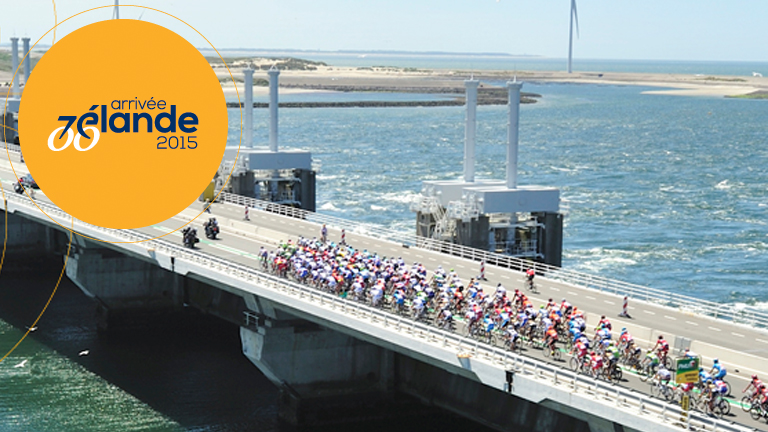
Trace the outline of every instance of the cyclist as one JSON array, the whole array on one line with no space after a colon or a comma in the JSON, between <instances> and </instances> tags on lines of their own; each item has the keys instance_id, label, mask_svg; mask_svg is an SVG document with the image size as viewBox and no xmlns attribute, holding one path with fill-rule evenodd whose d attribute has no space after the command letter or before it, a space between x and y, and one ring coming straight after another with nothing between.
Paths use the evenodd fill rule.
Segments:
<instances>
[{"instance_id":1,"label":"cyclist","mask_svg":"<svg viewBox=\"0 0 768 432\"><path fill-rule=\"evenodd\" d=\"M655 379L661 384L668 385L670 381L672 378L671 372L668 370L662 365L658 370L654 376Z\"/></svg>"},{"instance_id":2,"label":"cyclist","mask_svg":"<svg viewBox=\"0 0 768 432\"><path fill-rule=\"evenodd\" d=\"M439 316L440 322L439 320L439 325L444 328L446 327L450 327L453 321L453 316L448 305L444 306L446 307L443 307Z\"/></svg>"},{"instance_id":3,"label":"cyclist","mask_svg":"<svg viewBox=\"0 0 768 432\"><path fill-rule=\"evenodd\" d=\"M595 352L593 350L590 354L591 363L593 376L597 377L601 368L603 367L603 357Z\"/></svg>"},{"instance_id":4,"label":"cyclist","mask_svg":"<svg viewBox=\"0 0 768 432\"><path fill-rule=\"evenodd\" d=\"M726 376L727 372L726 368L721 364L716 357L713 361L713 366L711 370L710 369L710 374L714 379L718 380L722 380Z\"/></svg>"},{"instance_id":5,"label":"cyclist","mask_svg":"<svg viewBox=\"0 0 768 432\"><path fill-rule=\"evenodd\" d=\"M518 341L520 337L519 333L512 328L513 327L509 327L505 329L504 336L505 340L509 343L510 350L514 350L517 345Z\"/></svg>"},{"instance_id":6,"label":"cyclist","mask_svg":"<svg viewBox=\"0 0 768 432\"><path fill-rule=\"evenodd\" d=\"M669 346L668 342L664 339L663 335L659 335L657 341L652 350L656 351L662 363L666 364L667 354L669 350Z\"/></svg>"},{"instance_id":7,"label":"cyclist","mask_svg":"<svg viewBox=\"0 0 768 432\"><path fill-rule=\"evenodd\" d=\"M322 227L321 230L321 241L324 243L328 242L327 241L327 235L328 231L325 223Z\"/></svg>"},{"instance_id":8,"label":"cyclist","mask_svg":"<svg viewBox=\"0 0 768 432\"><path fill-rule=\"evenodd\" d=\"M563 316L568 316L573 308L571 304L564 298L563 298L561 303L560 310Z\"/></svg>"},{"instance_id":9,"label":"cyclist","mask_svg":"<svg viewBox=\"0 0 768 432\"><path fill-rule=\"evenodd\" d=\"M712 381L712 376L705 371L703 367L699 367L699 375L700 383L705 384L710 384Z\"/></svg>"},{"instance_id":10,"label":"cyclist","mask_svg":"<svg viewBox=\"0 0 768 432\"><path fill-rule=\"evenodd\" d=\"M606 355L609 362L608 366L610 370L617 364L621 356L621 353L618 347L614 344L610 344L606 351Z\"/></svg>"},{"instance_id":11,"label":"cyclist","mask_svg":"<svg viewBox=\"0 0 768 432\"><path fill-rule=\"evenodd\" d=\"M648 351L644 360L643 365L649 365L652 371L655 367L659 365L660 361L660 360L658 356L655 351L651 350L649 351Z\"/></svg>"},{"instance_id":12,"label":"cyclist","mask_svg":"<svg viewBox=\"0 0 768 432\"><path fill-rule=\"evenodd\" d=\"M500 300L506 296L506 289L501 285L503 284L499 283L496 288L496 289L494 293L494 297L496 300Z\"/></svg>"},{"instance_id":13,"label":"cyclist","mask_svg":"<svg viewBox=\"0 0 768 432\"><path fill-rule=\"evenodd\" d=\"M612 328L612 324L611 326L610 320L607 319L605 315L602 315L600 320L595 330L598 331L602 329L606 329L610 331Z\"/></svg>"},{"instance_id":14,"label":"cyclist","mask_svg":"<svg viewBox=\"0 0 768 432\"><path fill-rule=\"evenodd\" d=\"M549 347L553 356L556 349L556 343L558 339L558 335L556 331L553 326L549 326L546 332L545 341L545 346Z\"/></svg>"},{"instance_id":15,"label":"cyclist","mask_svg":"<svg viewBox=\"0 0 768 432\"><path fill-rule=\"evenodd\" d=\"M534 280L535 274L534 269L530 268L526 271L527 287L532 290L534 289Z\"/></svg>"},{"instance_id":16,"label":"cyclist","mask_svg":"<svg viewBox=\"0 0 768 432\"><path fill-rule=\"evenodd\" d=\"M757 375L752 375L752 379L746 388L741 392L744 393L751 388L755 389L750 396L750 399L753 400L759 395L766 389L766 385L759 379Z\"/></svg>"}]
</instances>

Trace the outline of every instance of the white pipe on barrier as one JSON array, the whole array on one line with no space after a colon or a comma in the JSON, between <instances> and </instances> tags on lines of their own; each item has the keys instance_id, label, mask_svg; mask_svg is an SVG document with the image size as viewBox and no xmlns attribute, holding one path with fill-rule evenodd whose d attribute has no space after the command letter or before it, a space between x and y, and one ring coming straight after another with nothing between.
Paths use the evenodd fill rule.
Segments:
<instances>
[{"instance_id":1,"label":"white pipe on barrier","mask_svg":"<svg viewBox=\"0 0 768 432\"><path fill-rule=\"evenodd\" d=\"M188 250L180 246L161 239L152 239L150 235L124 230L116 230L94 226L75 220L73 225L94 229L117 237L132 240L145 240L140 246L149 249L166 249L176 258L189 260L228 274L233 278L268 286L278 291L282 290L296 297L301 301L311 301L300 294L307 292L325 299L330 303L340 305L343 312L351 301L284 279L261 272L253 268L230 262L202 252ZM509 352L499 353L499 347L480 345L479 341L473 341L467 338L409 320L411 325L410 335L415 338L425 339L441 334L445 339L452 338L458 339L459 344L455 352L460 353L462 343L473 342L473 349L479 357L481 354L490 359L494 353L505 357L505 363L520 361L519 372L526 374L526 365L533 368L532 378L550 380L555 379L555 373L570 378L574 384L574 393L579 389L579 376L563 368L557 368L534 359L525 357ZM656 406L656 414L660 410L671 410L678 417L683 410L666 406L657 401L645 400L647 396L630 389L620 389L592 380L592 389L588 384L584 389L596 394L599 388L607 394L616 389L618 397L623 398L627 401L637 398L638 402L636 407L641 414L651 406ZM378 316L383 318L389 316L396 318L401 322L402 318L384 311L358 303L352 303L353 309L359 312L352 315L362 321L365 314L371 318ZM718 420L712 420L711 427L702 427L702 430L720 430L730 432L745 432L751 430L740 425L731 424ZM34 212L39 210L27 200L8 193L6 202L11 201ZM41 208L45 208L47 212L66 219L72 217L56 207L43 202L36 202ZM706 424L698 413L689 412L689 417L701 421L702 425ZM415 328L421 328L425 331L416 333Z\"/></svg>"}]
</instances>

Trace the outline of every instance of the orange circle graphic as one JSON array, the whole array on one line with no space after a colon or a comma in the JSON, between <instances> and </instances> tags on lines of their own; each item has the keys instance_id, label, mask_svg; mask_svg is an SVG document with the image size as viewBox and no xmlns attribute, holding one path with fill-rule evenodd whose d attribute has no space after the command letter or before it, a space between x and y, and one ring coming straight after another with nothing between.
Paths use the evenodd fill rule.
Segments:
<instances>
[{"instance_id":1,"label":"orange circle graphic","mask_svg":"<svg viewBox=\"0 0 768 432\"><path fill-rule=\"evenodd\" d=\"M122 19L97 22L74 31L53 45L39 61L25 86L19 114L19 134L22 139L26 163L35 180L50 200L65 211L83 221L104 227L125 229L143 227L169 219L193 203L211 181L223 158L228 129L226 105L219 82L210 65L194 46L175 33L161 26L143 21Z\"/></svg>"}]
</instances>

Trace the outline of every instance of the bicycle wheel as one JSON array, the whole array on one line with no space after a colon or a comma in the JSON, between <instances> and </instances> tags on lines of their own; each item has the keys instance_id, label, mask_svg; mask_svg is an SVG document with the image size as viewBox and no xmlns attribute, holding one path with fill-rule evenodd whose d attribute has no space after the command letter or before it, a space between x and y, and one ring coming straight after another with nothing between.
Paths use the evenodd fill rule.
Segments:
<instances>
[{"instance_id":1,"label":"bicycle wheel","mask_svg":"<svg viewBox=\"0 0 768 432\"><path fill-rule=\"evenodd\" d=\"M574 356L572 356L569 361L569 367L575 372L577 372L580 365L580 362L578 358Z\"/></svg>"},{"instance_id":2,"label":"bicycle wheel","mask_svg":"<svg viewBox=\"0 0 768 432\"><path fill-rule=\"evenodd\" d=\"M672 364L672 360L667 356L666 358L665 356L664 362L663 362L666 369L671 370Z\"/></svg>"},{"instance_id":3,"label":"bicycle wheel","mask_svg":"<svg viewBox=\"0 0 768 432\"><path fill-rule=\"evenodd\" d=\"M557 348L555 348L553 360L560 362L562 358L562 354L561 351Z\"/></svg>"},{"instance_id":4,"label":"bicycle wheel","mask_svg":"<svg viewBox=\"0 0 768 432\"><path fill-rule=\"evenodd\" d=\"M642 382L647 382L649 378L653 375L652 367L649 365L645 365L639 372L639 377Z\"/></svg>"},{"instance_id":5,"label":"bicycle wheel","mask_svg":"<svg viewBox=\"0 0 768 432\"><path fill-rule=\"evenodd\" d=\"M722 413L722 415L726 416L730 414L731 410L731 406L727 399L723 397L722 396L719 400L718 405L719 406Z\"/></svg>"},{"instance_id":6,"label":"bicycle wheel","mask_svg":"<svg viewBox=\"0 0 768 432\"><path fill-rule=\"evenodd\" d=\"M669 402L673 400L675 396L674 390L668 385L663 385L663 389L662 394L665 400Z\"/></svg>"},{"instance_id":7,"label":"bicycle wheel","mask_svg":"<svg viewBox=\"0 0 768 432\"><path fill-rule=\"evenodd\" d=\"M621 381L623 377L623 372L621 368L617 365L616 364L611 372L611 379L616 383L622 382Z\"/></svg>"},{"instance_id":8,"label":"bicycle wheel","mask_svg":"<svg viewBox=\"0 0 768 432\"><path fill-rule=\"evenodd\" d=\"M751 408L752 404L751 399L749 395L746 395L741 398L740 408L741 407L744 412L749 412Z\"/></svg>"},{"instance_id":9,"label":"bicycle wheel","mask_svg":"<svg viewBox=\"0 0 768 432\"><path fill-rule=\"evenodd\" d=\"M651 382L650 387L650 392L653 397L660 398L660 391L661 387L660 387L659 383L653 382Z\"/></svg>"},{"instance_id":10,"label":"bicycle wheel","mask_svg":"<svg viewBox=\"0 0 768 432\"><path fill-rule=\"evenodd\" d=\"M757 403L753 403L750 408L749 413L752 419L756 421L759 421L763 416L763 412L759 404Z\"/></svg>"}]
</instances>

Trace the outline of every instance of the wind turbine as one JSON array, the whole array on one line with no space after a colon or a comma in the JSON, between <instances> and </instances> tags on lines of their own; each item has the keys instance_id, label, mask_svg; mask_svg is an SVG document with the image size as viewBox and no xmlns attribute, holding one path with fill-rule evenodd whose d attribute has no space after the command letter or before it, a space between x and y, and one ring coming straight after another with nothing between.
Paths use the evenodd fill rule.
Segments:
<instances>
[{"instance_id":1,"label":"wind turbine","mask_svg":"<svg viewBox=\"0 0 768 432\"><path fill-rule=\"evenodd\" d=\"M578 38L579 36L578 17L577 13L576 0L571 0L570 19L569 47L567 71L569 74L572 73L572 56L573 34L574 22L575 20L577 36Z\"/></svg>"},{"instance_id":2,"label":"wind turbine","mask_svg":"<svg viewBox=\"0 0 768 432\"><path fill-rule=\"evenodd\" d=\"M113 18L115 19L119 19L119 0L115 0L115 4L113 12Z\"/></svg>"}]
</instances>

